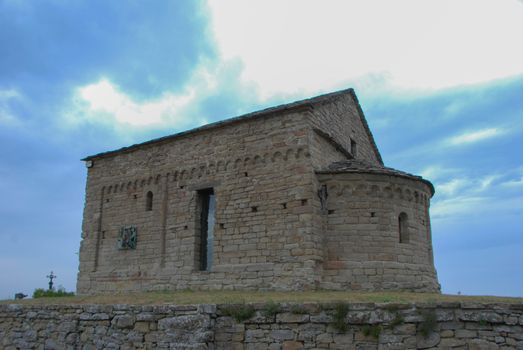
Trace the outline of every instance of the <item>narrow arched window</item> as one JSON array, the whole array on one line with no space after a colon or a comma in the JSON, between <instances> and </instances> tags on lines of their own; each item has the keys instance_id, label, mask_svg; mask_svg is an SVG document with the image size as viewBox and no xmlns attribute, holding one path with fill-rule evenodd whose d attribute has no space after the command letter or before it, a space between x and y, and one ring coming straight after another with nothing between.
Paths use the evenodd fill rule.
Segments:
<instances>
[{"instance_id":1,"label":"narrow arched window","mask_svg":"<svg viewBox=\"0 0 523 350\"><path fill-rule=\"evenodd\" d=\"M357 156L357 145L355 141L356 140L350 139L350 152L354 158Z\"/></svg>"},{"instance_id":2,"label":"narrow arched window","mask_svg":"<svg viewBox=\"0 0 523 350\"><path fill-rule=\"evenodd\" d=\"M145 210L148 211L152 211L153 203L153 193L150 191L149 191L146 196L146 203Z\"/></svg>"},{"instance_id":3,"label":"narrow arched window","mask_svg":"<svg viewBox=\"0 0 523 350\"><path fill-rule=\"evenodd\" d=\"M400 243L407 243L409 242L408 221L408 217L406 213L403 212L399 214L398 220L399 240Z\"/></svg>"}]
</instances>

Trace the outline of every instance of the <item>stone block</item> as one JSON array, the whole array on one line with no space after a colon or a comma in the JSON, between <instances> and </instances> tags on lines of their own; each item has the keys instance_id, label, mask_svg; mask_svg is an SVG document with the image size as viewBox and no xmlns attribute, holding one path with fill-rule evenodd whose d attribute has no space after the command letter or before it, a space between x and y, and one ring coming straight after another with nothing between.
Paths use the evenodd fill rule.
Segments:
<instances>
[{"instance_id":1,"label":"stone block","mask_svg":"<svg viewBox=\"0 0 523 350\"><path fill-rule=\"evenodd\" d=\"M475 339L467 342L469 350L496 350L500 348L497 344L483 340L479 339Z\"/></svg>"},{"instance_id":2,"label":"stone block","mask_svg":"<svg viewBox=\"0 0 523 350\"><path fill-rule=\"evenodd\" d=\"M245 342L247 343L260 341L260 339L266 339L267 337L267 332L263 330L259 329L255 329L251 330L246 330L245 333Z\"/></svg>"},{"instance_id":3,"label":"stone block","mask_svg":"<svg viewBox=\"0 0 523 350\"><path fill-rule=\"evenodd\" d=\"M461 347L465 345L467 340L455 338L442 338L439 344L439 347L444 348L452 348Z\"/></svg>"},{"instance_id":4,"label":"stone block","mask_svg":"<svg viewBox=\"0 0 523 350\"><path fill-rule=\"evenodd\" d=\"M278 341L291 340L293 340L295 336L295 332L292 330L274 330L269 333L269 335L270 339Z\"/></svg>"},{"instance_id":5,"label":"stone block","mask_svg":"<svg viewBox=\"0 0 523 350\"><path fill-rule=\"evenodd\" d=\"M416 339L416 345L417 349L421 349L430 348L437 346L440 342L441 339L439 334L434 332L433 332L428 335L429 336L418 335Z\"/></svg>"},{"instance_id":6,"label":"stone block","mask_svg":"<svg viewBox=\"0 0 523 350\"><path fill-rule=\"evenodd\" d=\"M134 329L139 332L145 333L149 331L149 322L139 321L137 321L134 326Z\"/></svg>"},{"instance_id":7,"label":"stone block","mask_svg":"<svg viewBox=\"0 0 523 350\"><path fill-rule=\"evenodd\" d=\"M455 331L455 336L458 338L476 338L477 336L477 331L468 330L464 329L459 329Z\"/></svg>"},{"instance_id":8,"label":"stone block","mask_svg":"<svg viewBox=\"0 0 523 350\"><path fill-rule=\"evenodd\" d=\"M449 338L454 337L454 331L450 330L442 330L440 333L441 338Z\"/></svg>"},{"instance_id":9,"label":"stone block","mask_svg":"<svg viewBox=\"0 0 523 350\"><path fill-rule=\"evenodd\" d=\"M310 317L308 314L304 314L284 313L280 313L276 315L276 322L279 323L305 323L309 321Z\"/></svg>"},{"instance_id":10,"label":"stone block","mask_svg":"<svg viewBox=\"0 0 523 350\"><path fill-rule=\"evenodd\" d=\"M202 329L206 329L210 326L210 322L209 317L201 314L196 315L187 315L172 317L164 318L158 321L158 329L168 331L172 330L174 331L182 329L185 331L193 331Z\"/></svg>"},{"instance_id":11,"label":"stone block","mask_svg":"<svg viewBox=\"0 0 523 350\"><path fill-rule=\"evenodd\" d=\"M300 350L304 348L302 342L292 341L284 341L282 346L282 350Z\"/></svg>"},{"instance_id":12,"label":"stone block","mask_svg":"<svg viewBox=\"0 0 523 350\"><path fill-rule=\"evenodd\" d=\"M503 323L503 317L495 312L488 312L472 310L461 310L457 312L457 316L459 320L466 321L486 322L493 323Z\"/></svg>"},{"instance_id":13,"label":"stone block","mask_svg":"<svg viewBox=\"0 0 523 350\"><path fill-rule=\"evenodd\" d=\"M112 325L117 328L124 329L129 329L134 327L134 324L135 320L134 316L128 315L116 315L111 322Z\"/></svg>"},{"instance_id":14,"label":"stone block","mask_svg":"<svg viewBox=\"0 0 523 350\"><path fill-rule=\"evenodd\" d=\"M344 346L352 344L354 339L354 335L353 333L349 333L347 334L334 334L333 338L333 342L338 345L344 345Z\"/></svg>"}]
</instances>

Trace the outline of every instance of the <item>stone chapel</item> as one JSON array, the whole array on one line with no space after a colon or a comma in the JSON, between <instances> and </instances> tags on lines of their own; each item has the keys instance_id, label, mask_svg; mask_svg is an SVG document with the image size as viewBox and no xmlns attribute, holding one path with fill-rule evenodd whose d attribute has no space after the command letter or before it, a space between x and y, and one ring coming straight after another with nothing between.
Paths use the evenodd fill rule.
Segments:
<instances>
[{"instance_id":1,"label":"stone chapel","mask_svg":"<svg viewBox=\"0 0 523 350\"><path fill-rule=\"evenodd\" d=\"M349 89L251 113L127 147L86 157L84 161L88 170L77 288L77 294L91 294L161 290L312 290L316 289L381 291L390 290L438 292L440 288L434 266L429 207L435 189L429 180L384 166L383 162L354 91Z\"/></svg>"}]
</instances>

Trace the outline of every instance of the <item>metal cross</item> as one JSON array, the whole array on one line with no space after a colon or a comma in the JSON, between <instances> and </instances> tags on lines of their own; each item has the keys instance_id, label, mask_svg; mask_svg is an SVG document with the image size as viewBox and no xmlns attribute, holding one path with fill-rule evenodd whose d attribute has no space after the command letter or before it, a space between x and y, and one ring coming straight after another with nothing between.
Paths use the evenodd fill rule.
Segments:
<instances>
[{"instance_id":1,"label":"metal cross","mask_svg":"<svg viewBox=\"0 0 523 350\"><path fill-rule=\"evenodd\" d=\"M57 276L53 274L53 271L51 271L50 275L45 276L50 279L49 284L49 290L52 290L53 288L53 279L57 277Z\"/></svg>"}]
</instances>

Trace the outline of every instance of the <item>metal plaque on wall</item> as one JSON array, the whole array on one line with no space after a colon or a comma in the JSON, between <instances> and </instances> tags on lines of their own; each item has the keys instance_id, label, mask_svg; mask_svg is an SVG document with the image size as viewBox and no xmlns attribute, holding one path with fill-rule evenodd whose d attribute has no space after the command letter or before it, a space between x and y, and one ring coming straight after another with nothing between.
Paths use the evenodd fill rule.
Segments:
<instances>
[{"instance_id":1,"label":"metal plaque on wall","mask_svg":"<svg viewBox=\"0 0 523 350\"><path fill-rule=\"evenodd\" d=\"M137 228L134 226L125 226L120 228L120 230L118 240L118 249L121 250L136 249L137 241Z\"/></svg>"}]
</instances>

